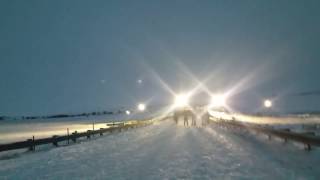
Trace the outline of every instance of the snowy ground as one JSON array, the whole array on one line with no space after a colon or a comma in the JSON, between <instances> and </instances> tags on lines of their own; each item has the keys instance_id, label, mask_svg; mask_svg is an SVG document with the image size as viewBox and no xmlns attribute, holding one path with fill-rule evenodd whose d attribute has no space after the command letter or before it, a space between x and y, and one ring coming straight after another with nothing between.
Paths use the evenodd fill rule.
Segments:
<instances>
[{"instance_id":1,"label":"snowy ground","mask_svg":"<svg viewBox=\"0 0 320 180\"><path fill-rule=\"evenodd\" d=\"M110 134L95 140L85 141L75 145L46 149L35 153L27 152L22 155L12 159L0 160L0 179L272 179L320 179L320 152L316 150L309 152L304 151L290 144L284 146L279 142L266 140L263 136L255 137L251 134L240 132L233 132L212 125L208 127L186 128L175 124L171 121L166 121L156 125L135 129L120 133Z\"/></svg>"},{"instance_id":2,"label":"snowy ground","mask_svg":"<svg viewBox=\"0 0 320 180\"><path fill-rule=\"evenodd\" d=\"M309 116L304 116L296 115L277 117L260 116L256 116L242 115L237 114L233 115L237 120L250 123L259 124L263 124L271 126L277 129L289 129L293 132L297 132L301 133L306 132L312 132L316 134L316 135L320 135L320 117L315 115Z\"/></svg>"},{"instance_id":3,"label":"snowy ground","mask_svg":"<svg viewBox=\"0 0 320 180\"><path fill-rule=\"evenodd\" d=\"M273 124L277 125L295 124L320 124L320 117L318 116L307 116L305 117L297 115L295 116L291 115L291 116L288 115L279 117L275 116L276 117L268 116L254 116L239 114L234 114L231 116L233 116L238 120L240 120L246 122L261 124Z\"/></svg>"},{"instance_id":4,"label":"snowy ground","mask_svg":"<svg viewBox=\"0 0 320 180\"><path fill-rule=\"evenodd\" d=\"M106 123L110 122L127 121L125 120L142 119L152 116L151 114L147 113L139 113L141 114L123 115L109 115L99 116L81 117L49 119L22 120L8 120L0 121L0 144L13 142L18 141L23 141L32 138L33 135L35 138L39 138L50 137L54 135L67 135L67 127L70 133L76 131L80 132L94 129L93 128L93 122L95 129L106 128Z\"/></svg>"}]
</instances>

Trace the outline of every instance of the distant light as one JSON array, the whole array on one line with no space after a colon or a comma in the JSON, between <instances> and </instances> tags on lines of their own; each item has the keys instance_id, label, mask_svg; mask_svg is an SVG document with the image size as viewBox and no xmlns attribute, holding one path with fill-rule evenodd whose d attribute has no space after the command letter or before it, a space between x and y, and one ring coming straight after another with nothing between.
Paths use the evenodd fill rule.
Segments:
<instances>
[{"instance_id":1,"label":"distant light","mask_svg":"<svg viewBox=\"0 0 320 180\"><path fill-rule=\"evenodd\" d=\"M106 81L103 79L99 81L102 83L103 85Z\"/></svg>"},{"instance_id":2,"label":"distant light","mask_svg":"<svg viewBox=\"0 0 320 180\"><path fill-rule=\"evenodd\" d=\"M137 81L138 84L142 84L143 82L144 81L140 79L138 80Z\"/></svg>"},{"instance_id":3,"label":"distant light","mask_svg":"<svg viewBox=\"0 0 320 180\"><path fill-rule=\"evenodd\" d=\"M226 106L227 97L225 95L221 94L216 94L218 95L213 95L211 98L211 102L209 106L210 108L215 107L222 107Z\"/></svg>"},{"instance_id":4,"label":"distant light","mask_svg":"<svg viewBox=\"0 0 320 180\"><path fill-rule=\"evenodd\" d=\"M146 109L146 105L142 103L141 102L138 106L138 110L140 111L144 111Z\"/></svg>"},{"instance_id":5,"label":"distant light","mask_svg":"<svg viewBox=\"0 0 320 180\"><path fill-rule=\"evenodd\" d=\"M125 113L128 115L132 114L131 113L128 109Z\"/></svg>"},{"instance_id":6,"label":"distant light","mask_svg":"<svg viewBox=\"0 0 320 180\"><path fill-rule=\"evenodd\" d=\"M272 105L272 101L267 99L267 100L264 101L264 106L267 108L271 108L273 104Z\"/></svg>"},{"instance_id":7,"label":"distant light","mask_svg":"<svg viewBox=\"0 0 320 180\"><path fill-rule=\"evenodd\" d=\"M175 97L174 106L177 107L185 107L189 105L189 95L185 94L180 94Z\"/></svg>"}]
</instances>

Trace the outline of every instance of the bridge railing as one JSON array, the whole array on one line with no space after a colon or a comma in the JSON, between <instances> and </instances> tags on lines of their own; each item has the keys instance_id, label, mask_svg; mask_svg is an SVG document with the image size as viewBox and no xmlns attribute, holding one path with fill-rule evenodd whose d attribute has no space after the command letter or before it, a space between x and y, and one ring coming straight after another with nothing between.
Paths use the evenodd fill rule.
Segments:
<instances>
[{"instance_id":1,"label":"bridge railing","mask_svg":"<svg viewBox=\"0 0 320 180\"><path fill-rule=\"evenodd\" d=\"M290 129L274 129L270 127L265 127L263 126L244 123L234 120L212 120L210 121L226 127L240 128L250 130L252 130L259 133L263 133L267 135L268 135L269 139L273 136L283 139L286 143L289 140L296 142L303 143L306 150L311 150L311 146L320 146L320 137L315 136L314 134L308 133L303 133L291 132Z\"/></svg>"},{"instance_id":2,"label":"bridge railing","mask_svg":"<svg viewBox=\"0 0 320 180\"><path fill-rule=\"evenodd\" d=\"M67 141L69 145L69 141L75 142L80 138L87 137L85 138L90 139L92 136L97 135L101 136L105 133L109 132L126 130L130 128L135 128L149 125L153 124L153 123L158 120L152 119L150 120L143 120L129 121L112 123L108 123L109 127L107 128L101 128L97 130L88 130L84 132L80 132L74 131L73 133L65 135L60 135L62 136L55 135L51 137L44 138L38 139L33 138L22 141L4 144L0 144L0 152L14 150L23 149L27 148L30 150L35 150L36 145L37 146L49 144L52 144L57 147L59 142Z\"/></svg>"}]
</instances>

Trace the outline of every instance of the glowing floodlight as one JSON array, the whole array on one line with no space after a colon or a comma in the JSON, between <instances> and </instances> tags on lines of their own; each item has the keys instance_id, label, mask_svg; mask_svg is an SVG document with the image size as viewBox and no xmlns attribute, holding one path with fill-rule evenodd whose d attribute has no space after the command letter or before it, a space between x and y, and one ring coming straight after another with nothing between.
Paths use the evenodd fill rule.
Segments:
<instances>
[{"instance_id":1,"label":"glowing floodlight","mask_svg":"<svg viewBox=\"0 0 320 180\"><path fill-rule=\"evenodd\" d=\"M188 106L189 102L189 95L185 94L182 94L178 95L175 97L174 106L177 107L184 107Z\"/></svg>"},{"instance_id":2,"label":"glowing floodlight","mask_svg":"<svg viewBox=\"0 0 320 180\"><path fill-rule=\"evenodd\" d=\"M128 115L132 114L131 113L128 109L125 113Z\"/></svg>"},{"instance_id":3,"label":"glowing floodlight","mask_svg":"<svg viewBox=\"0 0 320 180\"><path fill-rule=\"evenodd\" d=\"M267 108L271 108L273 104L272 105L272 101L267 99L267 100L264 101L264 106Z\"/></svg>"},{"instance_id":4,"label":"glowing floodlight","mask_svg":"<svg viewBox=\"0 0 320 180\"><path fill-rule=\"evenodd\" d=\"M141 102L138 106L138 110L141 111L145 111L146 107L146 105L142 103Z\"/></svg>"},{"instance_id":5,"label":"glowing floodlight","mask_svg":"<svg viewBox=\"0 0 320 180\"><path fill-rule=\"evenodd\" d=\"M215 95L214 94L211 98L211 102L210 105L211 109L213 107L224 107L226 104L226 99L227 99L225 95L219 94Z\"/></svg>"}]
</instances>

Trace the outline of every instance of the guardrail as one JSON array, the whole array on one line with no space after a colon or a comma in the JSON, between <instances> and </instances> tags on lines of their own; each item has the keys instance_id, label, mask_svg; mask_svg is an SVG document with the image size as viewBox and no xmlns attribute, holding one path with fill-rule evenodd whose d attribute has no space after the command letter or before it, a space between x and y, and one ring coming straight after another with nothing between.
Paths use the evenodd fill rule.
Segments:
<instances>
[{"instance_id":1,"label":"guardrail","mask_svg":"<svg viewBox=\"0 0 320 180\"><path fill-rule=\"evenodd\" d=\"M129 121L125 122L109 123L109 125L113 125L111 127L107 128L101 128L97 130L88 130L85 132L78 132L76 131L70 134L60 136L56 135L53 136L48 138L35 139L33 135L33 139L28 139L25 141L16 142L12 143L4 144L0 144L0 152L14 150L23 149L27 148L32 151L34 151L36 146L48 144L52 144L57 147L59 142L67 141L68 145L71 139L72 142L76 142L79 138L85 137L88 139L95 135L103 136L103 134L109 132L126 130L131 128L135 128L149 125L153 124L155 120L141 120L139 121Z\"/></svg>"},{"instance_id":2,"label":"guardrail","mask_svg":"<svg viewBox=\"0 0 320 180\"><path fill-rule=\"evenodd\" d=\"M241 128L249 130L252 130L259 133L263 133L267 135L268 135L269 141L273 135L274 136L282 139L286 142L289 140L296 142L298 142L304 144L305 150L311 151L311 146L320 146L320 137L316 137L314 133L303 133L291 132L290 129L274 129L270 127L265 127L257 125L247 124L234 120L212 120L210 121L226 127Z\"/></svg>"}]
</instances>

